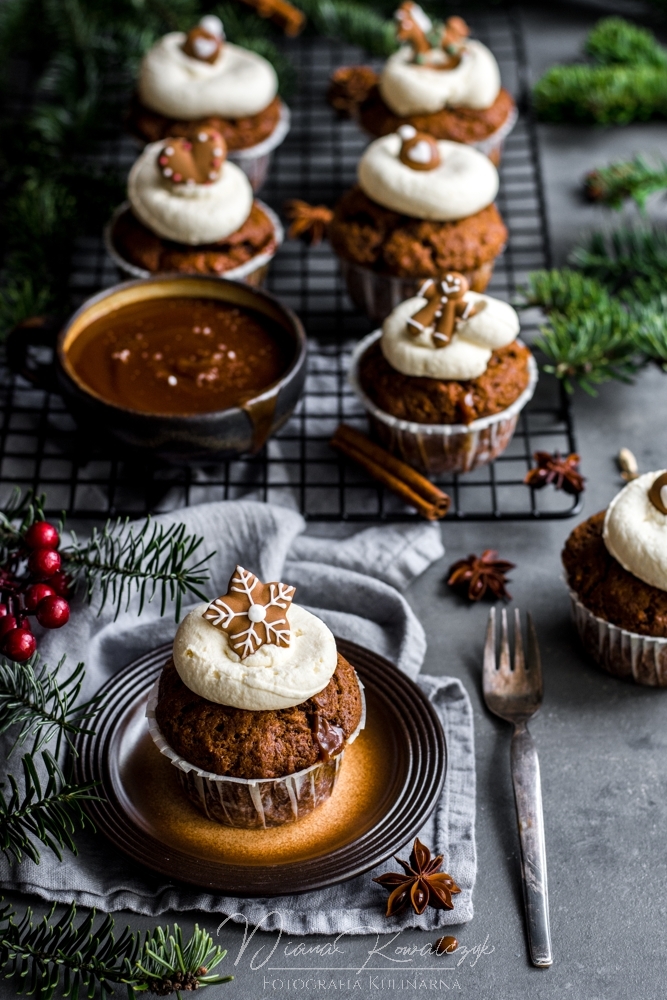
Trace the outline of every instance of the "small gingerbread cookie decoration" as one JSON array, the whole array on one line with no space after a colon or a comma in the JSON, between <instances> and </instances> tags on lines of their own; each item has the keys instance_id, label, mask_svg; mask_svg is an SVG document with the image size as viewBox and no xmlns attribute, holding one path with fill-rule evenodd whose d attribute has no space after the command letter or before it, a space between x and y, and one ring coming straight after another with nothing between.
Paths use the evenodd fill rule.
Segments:
<instances>
[{"instance_id":1,"label":"small gingerbread cookie decoration","mask_svg":"<svg viewBox=\"0 0 667 1000\"><path fill-rule=\"evenodd\" d=\"M209 127L200 127L193 132L189 138L167 138L158 157L159 168L163 177L173 184L200 185L210 184L219 179L227 151L225 140L217 130Z\"/></svg>"},{"instance_id":2,"label":"small gingerbread cookie decoration","mask_svg":"<svg viewBox=\"0 0 667 1000\"><path fill-rule=\"evenodd\" d=\"M663 515L667 515L667 471L658 476L652 484L648 492L649 499L654 507Z\"/></svg>"},{"instance_id":3,"label":"small gingerbread cookie decoration","mask_svg":"<svg viewBox=\"0 0 667 1000\"><path fill-rule=\"evenodd\" d=\"M429 171L438 167L441 163L441 158L436 140L426 132L419 132L411 125L399 126L398 133L402 140L399 157L402 163L416 171Z\"/></svg>"},{"instance_id":4,"label":"small gingerbread cookie decoration","mask_svg":"<svg viewBox=\"0 0 667 1000\"><path fill-rule=\"evenodd\" d=\"M474 304L465 302L465 297L469 289L468 280L459 272L450 272L441 280L428 279L418 293L420 297L426 298L426 304L407 320L407 330L414 338L432 327L432 343L435 348L444 348L451 342L458 319L469 319L476 312Z\"/></svg>"},{"instance_id":5,"label":"small gingerbread cookie decoration","mask_svg":"<svg viewBox=\"0 0 667 1000\"><path fill-rule=\"evenodd\" d=\"M198 25L189 31L183 46L183 52L191 58L211 64L216 62L220 54L225 36L221 20L214 15L207 15L201 19Z\"/></svg>"},{"instance_id":6,"label":"small gingerbread cookie decoration","mask_svg":"<svg viewBox=\"0 0 667 1000\"><path fill-rule=\"evenodd\" d=\"M287 610L291 604L295 593L295 587L279 582L263 583L252 573L238 564L230 580L227 593L213 601L202 616L214 626L228 635L231 648L243 660L266 644L289 647L291 639Z\"/></svg>"},{"instance_id":7,"label":"small gingerbread cookie decoration","mask_svg":"<svg viewBox=\"0 0 667 1000\"><path fill-rule=\"evenodd\" d=\"M422 56L430 51L432 47L427 35L432 29L432 21L418 3L407 0L395 11L394 18L397 24L396 38L399 42L408 44L412 47L415 57Z\"/></svg>"}]
</instances>

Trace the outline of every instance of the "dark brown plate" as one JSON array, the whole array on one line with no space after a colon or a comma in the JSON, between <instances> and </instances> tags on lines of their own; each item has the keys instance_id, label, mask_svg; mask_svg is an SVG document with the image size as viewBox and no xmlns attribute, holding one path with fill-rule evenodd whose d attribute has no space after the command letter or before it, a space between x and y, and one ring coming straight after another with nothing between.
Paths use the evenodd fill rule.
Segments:
<instances>
[{"instance_id":1,"label":"dark brown plate","mask_svg":"<svg viewBox=\"0 0 667 1000\"><path fill-rule=\"evenodd\" d=\"M202 816L182 793L176 769L160 754L149 736L144 713L149 690L170 653L171 645L164 645L121 670L102 688L102 707L95 735L80 737L76 767L78 781L101 781L104 799L86 805L96 825L117 847L150 869L212 891L241 896L273 896L310 891L345 881L374 867L412 840L436 805L446 774L446 744L435 710L417 686L386 659L351 642L338 640L339 651L352 663L365 687L368 720L364 731L346 751L338 782L331 799L301 821L273 829L243 830L225 827Z\"/></svg>"}]
</instances>

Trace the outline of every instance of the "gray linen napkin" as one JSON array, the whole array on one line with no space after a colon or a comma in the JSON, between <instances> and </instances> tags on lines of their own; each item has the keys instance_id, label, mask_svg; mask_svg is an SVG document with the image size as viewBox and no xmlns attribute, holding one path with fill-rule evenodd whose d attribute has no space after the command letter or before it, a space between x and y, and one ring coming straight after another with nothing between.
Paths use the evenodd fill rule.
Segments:
<instances>
[{"instance_id":1,"label":"gray linen napkin","mask_svg":"<svg viewBox=\"0 0 667 1000\"><path fill-rule=\"evenodd\" d=\"M429 911L421 916L388 921L382 916L386 893L372 883L370 874L327 890L294 897L246 901L209 894L149 872L119 852L98 835L78 834L79 855L66 854L62 864L45 848L39 866L25 860L20 866L3 861L0 871L0 886L38 895L49 900L93 906L105 911L128 910L152 916L167 911L201 910L261 924L267 930L281 927L289 934L387 932L410 925L431 928L471 920L476 863L474 838L475 782L472 711L468 696L459 680L421 676L417 681L436 707L448 741L448 775L439 805L419 836L444 854L444 866L462 887L454 911ZM322 617L336 634L364 645L389 658L411 677L416 679L425 653L424 631L400 591L444 552L437 524L371 528L344 539L304 536L305 523L299 513L267 504L245 501L204 504L159 517L162 523L184 522L190 531L204 536L204 550L217 550L210 564L210 595L222 594L237 561L256 572L264 579L282 579L297 587L297 601ZM161 619L156 601L137 616L135 605L114 619L108 608L98 617L94 608L76 607L67 628L49 633L40 641L41 656L52 665L66 652L70 668L81 658L87 663L86 697L131 660L173 637L176 624L169 614Z\"/></svg>"}]
</instances>

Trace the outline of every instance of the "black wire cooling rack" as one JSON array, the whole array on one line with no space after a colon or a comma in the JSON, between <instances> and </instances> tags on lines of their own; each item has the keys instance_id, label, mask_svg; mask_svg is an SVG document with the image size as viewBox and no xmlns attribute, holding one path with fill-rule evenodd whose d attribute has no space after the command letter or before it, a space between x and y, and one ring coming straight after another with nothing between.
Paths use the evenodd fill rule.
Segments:
<instances>
[{"instance_id":1,"label":"black wire cooling rack","mask_svg":"<svg viewBox=\"0 0 667 1000\"><path fill-rule=\"evenodd\" d=\"M65 509L72 518L96 519L119 515L138 516L210 500L248 498L279 503L299 510L310 520L331 521L413 520L417 515L330 449L328 441L340 420L365 428L365 416L346 382L347 363L354 343L371 329L370 322L349 303L335 259L327 244L311 249L297 242L285 244L274 261L267 286L301 316L310 337L309 371L304 395L292 418L258 456L198 469L175 468L130 461L82 443L60 397L39 391L0 367L0 495L17 485L45 494L50 515ZM276 155L262 198L279 210L287 197L331 204L354 181L357 162L367 141L354 123L338 121L324 100L330 73L338 66L366 61L359 50L310 38L286 45L298 71L299 89L292 101L292 130ZM570 406L556 379L543 375L533 402L523 411L515 437L504 455L488 466L461 477L444 477L438 482L453 497L449 519L508 520L569 517L578 511L576 499L549 489L537 493L522 484L534 450L576 451ZM511 233L508 246L495 269L489 293L511 300L530 270L550 266L547 226L535 131L530 118L523 111L504 149L498 205ZM472 15L473 31L494 51L501 68L504 83L525 106L525 60L520 25L509 9ZM71 284L78 301L120 280L99 239L81 240L73 261ZM101 151L105 161L128 169L139 150L131 138L122 138ZM524 321L522 337L531 340L531 324Z\"/></svg>"}]
</instances>

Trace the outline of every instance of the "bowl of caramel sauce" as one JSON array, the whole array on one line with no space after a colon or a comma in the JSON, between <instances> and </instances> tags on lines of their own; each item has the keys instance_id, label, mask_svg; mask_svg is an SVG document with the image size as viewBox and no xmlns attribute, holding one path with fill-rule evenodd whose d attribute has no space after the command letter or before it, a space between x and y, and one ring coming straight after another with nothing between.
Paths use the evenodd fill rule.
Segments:
<instances>
[{"instance_id":1,"label":"bowl of caramel sauce","mask_svg":"<svg viewBox=\"0 0 667 1000\"><path fill-rule=\"evenodd\" d=\"M301 393L305 379L306 337L298 317L268 293L237 282L214 277L164 275L127 282L104 291L85 302L56 337L55 372L58 388L83 430L103 434L132 449L144 450L163 460L178 463L202 463L257 452L291 415Z\"/></svg>"}]
</instances>

